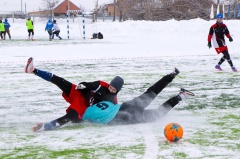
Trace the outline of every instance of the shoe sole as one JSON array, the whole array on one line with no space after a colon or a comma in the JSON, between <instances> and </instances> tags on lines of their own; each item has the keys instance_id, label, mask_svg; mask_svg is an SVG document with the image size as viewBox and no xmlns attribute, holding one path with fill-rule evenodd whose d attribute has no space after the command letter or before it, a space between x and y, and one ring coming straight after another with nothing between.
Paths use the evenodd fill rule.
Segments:
<instances>
[{"instance_id":1,"label":"shoe sole","mask_svg":"<svg viewBox=\"0 0 240 159\"><path fill-rule=\"evenodd\" d=\"M195 96L195 94L191 92L183 92L186 94L191 96Z\"/></svg>"},{"instance_id":2,"label":"shoe sole","mask_svg":"<svg viewBox=\"0 0 240 159\"><path fill-rule=\"evenodd\" d=\"M219 71L224 71L222 69L214 68Z\"/></svg>"},{"instance_id":3,"label":"shoe sole","mask_svg":"<svg viewBox=\"0 0 240 159\"><path fill-rule=\"evenodd\" d=\"M39 130L43 127L43 123L38 123L37 125L32 128L33 132L37 132Z\"/></svg>"},{"instance_id":4,"label":"shoe sole","mask_svg":"<svg viewBox=\"0 0 240 159\"><path fill-rule=\"evenodd\" d=\"M27 64L25 68L25 73L28 73L27 70L28 67L31 62L32 62L33 58L29 58Z\"/></svg>"},{"instance_id":5,"label":"shoe sole","mask_svg":"<svg viewBox=\"0 0 240 159\"><path fill-rule=\"evenodd\" d=\"M187 90L183 89L181 89L181 92L184 94L192 96L195 96L195 94Z\"/></svg>"}]
</instances>

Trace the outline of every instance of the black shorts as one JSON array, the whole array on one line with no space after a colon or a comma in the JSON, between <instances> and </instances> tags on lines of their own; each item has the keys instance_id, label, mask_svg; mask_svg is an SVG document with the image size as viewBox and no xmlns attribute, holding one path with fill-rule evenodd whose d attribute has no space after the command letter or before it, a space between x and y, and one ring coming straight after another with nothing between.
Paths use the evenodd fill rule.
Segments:
<instances>
[{"instance_id":1,"label":"black shorts","mask_svg":"<svg viewBox=\"0 0 240 159\"><path fill-rule=\"evenodd\" d=\"M34 30L32 29L28 29L29 37L32 32L32 35L34 35Z\"/></svg>"}]
</instances>

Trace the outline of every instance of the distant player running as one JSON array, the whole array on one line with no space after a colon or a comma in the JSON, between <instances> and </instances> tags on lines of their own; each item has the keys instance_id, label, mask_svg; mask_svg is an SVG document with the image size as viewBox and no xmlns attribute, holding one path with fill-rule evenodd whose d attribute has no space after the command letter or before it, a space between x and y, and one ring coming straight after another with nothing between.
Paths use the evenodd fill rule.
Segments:
<instances>
[{"instance_id":1,"label":"distant player running","mask_svg":"<svg viewBox=\"0 0 240 159\"><path fill-rule=\"evenodd\" d=\"M213 42L213 44L218 54L221 53L223 54L223 56L215 67L217 69L221 71L222 71L222 68L219 66L226 60L227 60L232 69L232 71L237 72L237 70L234 66L230 57L228 50L227 44L226 44L224 36L226 35L229 39L230 42L234 41L233 40L226 25L224 24L222 18L223 20L223 15L221 14L219 14L216 16L217 20L216 24L212 25L209 32L208 37L208 47L210 48L212 47L211 42L211 38Z\"/></svg>"}]
</instances>

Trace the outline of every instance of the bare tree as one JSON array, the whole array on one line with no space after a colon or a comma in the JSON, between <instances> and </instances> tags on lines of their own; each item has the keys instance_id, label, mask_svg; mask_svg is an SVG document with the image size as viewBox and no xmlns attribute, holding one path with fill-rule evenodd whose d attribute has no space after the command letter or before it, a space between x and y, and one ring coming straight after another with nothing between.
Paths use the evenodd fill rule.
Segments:
<instances>
[{"instance_id":1,"label":"bare tree","mask_svg":"<svg viewBox=\"0 0 240 159\"><path fill-rule=\"evenodd\" d=\"M96 22L97 20L98 13L100 9L98 5L98 0L96 0L95 7L93 10L93 15L92 16L93 22Z\"/></svg>"},{"instance_id":2,"label":"bare tree","mask_svg":"<svg viewBox=\"0 0 240 159\"><path fill-rule=\"evenodd\" d=\"M47 16L51 17L53 20L54 16L54 9L57 4L58 4L59 0L42 0L44 8L45 9L47 10L46 15L47 13Z\"/></svg>"},{"instance_id":3,"label":"bare tree","mask_svg":"<svg viewBox=\"0 0 240 159\"><path fill-rule=\"evenodd\" d=\"M212 4L216 5L217 4L217 0L118 0L114 0L114 4L117 8L120 14L119 20L122 21L129 19L138 20L149 20L153 21L158 20L170 20L168 19L184 20L196 18L200 18L208 20L210 19L210 13ZM235 2L239 0L219 0L220 4L228 4L232 5L232 9Z\"/></svg>"},{"instance_id":4,"label":"bare tree","mask_svg":"<svg viewBox=\"0 0 240 159\"><path fill-rule=\"evenodd\" d=\"M136 20L166 20L171 19L173 18L178 20L195 18L198 17L205 19L209 18L211 4L213 3L213 0L122 0L124 1L120 3L121 9L123 12L125 17Z\"/></svg>"}]
</instances>

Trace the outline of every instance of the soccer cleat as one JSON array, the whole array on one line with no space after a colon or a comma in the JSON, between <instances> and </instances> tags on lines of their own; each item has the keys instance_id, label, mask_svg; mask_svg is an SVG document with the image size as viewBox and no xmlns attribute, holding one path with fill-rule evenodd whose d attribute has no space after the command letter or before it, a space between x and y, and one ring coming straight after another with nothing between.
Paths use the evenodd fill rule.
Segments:
<instances>
[{"instance_id":1,"label":"soccer cleat","mask_svg":"<svg viewBox=\"0 0 240 159\"><path fill-rule=\"evenodd\" d=\"M233 66L231 67L233 72L237 72L237 69Z\"/></svg>"},{"instance_id":2,"label":"soccer cleat","mask_svg":"<svg viewBox=\"0 0 240 159\"><path fill-rule=\"evenodd\" d=\"M44 124L43 123L39 123L31 129L35 132L39 132L44 131L45 127L44 129Z\"/></svg>"},{"instance_id":3,"label":"soccer cleat","mask_svg":"<svg viewBox=\"0 0 240 159\"><path fill-rule=\"evenodd\" d=\"M195 96L195 94L183 88L180 89L180 94L183 94L185 96Z\"/></svg>"},{"instance_id":4,"label":"soccer cleat","mask_svg":"<svg viewBox=\"0 0 240 159\"><path fill-rule=\"evenodd\" d=\"M173 73L176 75L178 75L180 72L176 67Z\"/></svg>"},{"instance_id":5,"label":"soccer cleat","mask_svg":"<svg viewBox=\"0 0 240 159\"><path fill-rule=\"evenodd\" d=\"M174 70L170 75L174 77L180 73L180 72L176 67Z\"/></svg>"},{"instance_id":6,"label":"soccer cleat","mask_svg":"<svg viewBox=\"0 0 240 159\"><path fill-rule=\"evenodd\" d=\"M34 70L33 62L33 58L31 58L33 57L29 58L27 64L25 68L25 73L32 73Z\"/></svg>"},{"instance_id":7,"label":"soccer cleat","mask_svg":"<svg viewBox=\"0 0 240 159\"><path fill-rule=\"evenodd\" d=\"M222 71L222 67L221 69L220 65L216 65L215 68L216 69L220 71Z\"/></svg>"}]
</instances>

